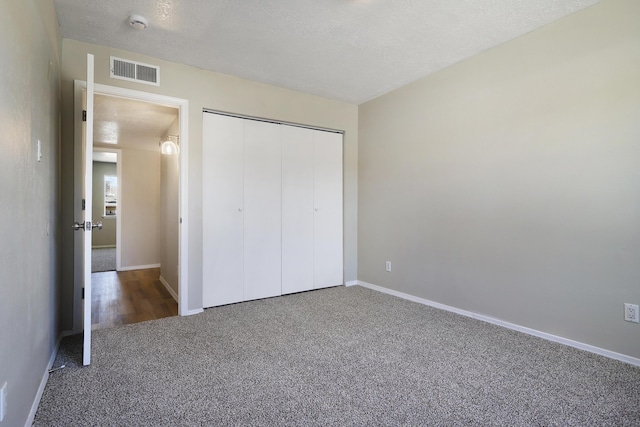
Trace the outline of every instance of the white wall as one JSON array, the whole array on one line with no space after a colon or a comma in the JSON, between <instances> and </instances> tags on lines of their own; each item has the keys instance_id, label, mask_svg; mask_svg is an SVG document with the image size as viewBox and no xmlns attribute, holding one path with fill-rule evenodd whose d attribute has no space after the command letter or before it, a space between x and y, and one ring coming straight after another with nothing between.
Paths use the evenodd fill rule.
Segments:
<instances>
[{"instance_id":1,"label":"white wall","mask_svg":"<svg viewBox=\"0 0 640 427\"><path fill-rule=\"evenodd\" d=\"M189 265L184 267L188 268L189 281L188 294L188 310L202 308L202 161L202 109L206 108L317 126L345 130L344 161L345 280L355 280L357 276L357 204L358 110L357 106L199 69L107 47L63 39L62 56L62 154L63 222L73 223L73 79L85 80L86 53L95 54L95 81L99 83L161 94L189 100L189 214L182 221L189 224ZM161 86L157 87L109 78L109 55L161 66ZM68 256L63 259L62 270L64 287L63 294L65 325L71 325L73 297L73 258ZM71 233L64 233L62 247L65 252L73 253L73 237Z\"/></svg>"},{"instance_id":2,"label":"white wall","mask_svg":"<svg viewBox=\"0 0 640 427\"><path fill-rule=\"evenodd\" d=\"M360 106L358 279L385 287L635 357L640 357L640 325L623 321L623 302L640 303L640 24L640 2L633 0L608 0ZM392 261L392 273L385 273L385 260Z\"/></svg>"},{"instance_id":3,"label":"white wall","mask_svg":"<svg viewBox=\"0 0 640 427\"><path fill-rule=\"evenodd\" d=\"M160 263L160 175L160 152L127 148L123 148L121 157L122 181L119 185L121 203L118 207L121 217L121 240L120 244L121 256L121 268L124 269L141 266L148 266Z\"/></svg>"},{"instance_id":4,"label":"white wall","mask_svg":"<svg viewBox=\"0 0 640 427\"><path fill-rule=\"evenodd\" d=\"M3 0L0 19L0 121L2 128L0 163L0 201L3 207L0 237L0 387L6 382L6 416L1 426L24 426L55 347L60 329L57 305L60 297L59 256L60 233L58 227L60 217L59 150L60 41L56 15L52 1L38 0ZM42 160L37 162L37 139L42 143Z\"/></svg>"}]
</instances>

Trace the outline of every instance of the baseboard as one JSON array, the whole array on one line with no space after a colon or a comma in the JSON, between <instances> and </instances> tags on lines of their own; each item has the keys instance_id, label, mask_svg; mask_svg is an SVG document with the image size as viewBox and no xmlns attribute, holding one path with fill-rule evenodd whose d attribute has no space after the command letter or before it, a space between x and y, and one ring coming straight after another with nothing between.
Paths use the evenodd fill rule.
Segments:
<instances>
[{"instance_id":1,"label":"baseboard","mask_svg":"<svg viewBox=\"0 0 640 427\"><path fill-rule=\"evenodd\" d=\"M345 282L345 286L348 287L357 285L360 283L356 280L351 280L353 281L349 281Z\"/></svg>"},{"instance_id":2,"label":"baseboard","mask_svg":"<svg viewBox=\"0 0 640 427\"><path fill-rule=\"evenodd\" d=\"M62 339L67 336L73 335L73 331L64 331L60 333L57 342L51 354L33 402L27 419L25 423L25 427L31 427L34 422L38 407L47 383L49 376L49 372L52 368L54 363L61 344Z\"/></svg>"},{"instance_id":3,"label":"baseboard","mask_svg":"<svg viewBox=\"0 0 640 427\"><path fill-rule=\"evenodd\" d=\"M160 282L164 285L167 290L178 303L179 304L178 296L165 279L161 276L159 278ZM178 312L180 316L188 316L203 313L204 311L201 307L200 309L186 310Z\"/></svg>"},{"instance_id":4,"label":"baseboard","mask_svg":"<svg viewBox=\"0 0 640 427\"><path fill-rule=\"evenodd\" d=\"M116 248L116 245L99 245L97 246L92 246L92 249L96 249L111 248Z\"/></svg>"},{"instance_id":5,"label":"baseboard","mask_svg":"<svg viewBox=\"0 0 640 427\"><path fill-rule=\"evenodd\" d=\"M135 270L148 269L157 268L161 267L161 264L157 263L159 264L155 264L141 265L133 266L119 267L121 268L117 271L128 271Z\"/></svg>"},{"instance_id":6,"label":"baseboard","mask_svg":"<svg viewBox=\"0 0 640 427\"><path fill-rule=\"evenodd\" d=\"M425 305L451 312L513 330L565 345L606 357L624 362L640 367L640 359L587 344L533 329L484 315L464 310L418 297L408 294L361 281L356 281L358 285L367 288L391 295Z\"/></svg>"},{"instance_id":7,"label":"baseboard","mask_svg":"<svg viewBox=\"0 0 640 427\"><path fill-rule=\"evenodd\" d=\"M177 303L178 301L178 296L166 280L161 276L159 278L160 282L164 285L167 290L175 300Z\"/></svg>"},{"instance_id":8,"label":"baseboard","mask_svg":"<svg viewBox=\"0 0 640 427\"><path fill-rule=\"evenodd\" d=\"M203 313L204 311L204 309L200 308L198 309L186 310L186 311L180 314L180 316L188 316Z\"/></svg>"}]
</instances>

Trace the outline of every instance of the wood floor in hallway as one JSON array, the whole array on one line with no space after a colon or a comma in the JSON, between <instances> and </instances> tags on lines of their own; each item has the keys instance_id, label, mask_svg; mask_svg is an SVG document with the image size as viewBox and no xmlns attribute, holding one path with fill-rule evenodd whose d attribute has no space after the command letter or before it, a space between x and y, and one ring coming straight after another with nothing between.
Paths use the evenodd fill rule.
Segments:
<instances>
[{"instance_id":1,"label":"wood floor in hallway","mask_svg":"<svg viewBox=\"0 0 640 427\"><path fill-rule=\"evenodd\" d=\"M92 330L107 328L122 325L163 318L177 315L178 309L177 303L159 279L160 268L118 272L114 271L92 273Z\"/></svg>"}]
</instances>

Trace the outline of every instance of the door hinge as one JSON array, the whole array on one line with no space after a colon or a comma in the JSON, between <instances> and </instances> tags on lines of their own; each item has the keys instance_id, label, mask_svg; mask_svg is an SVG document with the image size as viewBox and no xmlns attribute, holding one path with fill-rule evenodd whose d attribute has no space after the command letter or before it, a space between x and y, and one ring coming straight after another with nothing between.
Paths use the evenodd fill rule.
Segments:
<instances>
[{"instance_id":1,"label":"door hinge","mask_svg":"<svg viewBox=\"0 0 640 427\"><path fill-rule=\"evenodd\" d=\"M82 211L86 210L86 200L84 199L82 199Z\"/></svg>"},{"instance_id":2,"label":"door hinge","mask_svg":"<svg viewBox=\"0 0 640 427\"><path fill-rule=\"evenodd\" d=\"M82 298L84 301L85 297L85 289L83 286L82 291Z\"/></svg>"},{"instance_id":3,"label":"door hinge","mask_svg":"<svg viewBox=\"0 0 640 427\"><path fill-rule=\"evenodd\" d=\"M85 110L83 110L82 115L82 121L85 122L87 121L87 111Z\"/></svg>"}]
</instances>

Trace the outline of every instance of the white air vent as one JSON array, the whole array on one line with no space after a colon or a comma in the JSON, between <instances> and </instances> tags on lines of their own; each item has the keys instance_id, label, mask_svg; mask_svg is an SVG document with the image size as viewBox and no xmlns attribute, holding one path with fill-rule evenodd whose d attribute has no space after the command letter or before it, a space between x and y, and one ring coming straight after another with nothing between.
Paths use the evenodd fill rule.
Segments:
<instances>
[{"instance_id":1,"label":"white air vent","mask_svg":"<svg viewBox=\"0 0 640 427\"><path fill-rule=\"evenodd\" d=\"M151 65L119 58L111 56L110 61L110 77L113 78L131 81L159 86L160 72L159 67Z\"/></svg>"}]
</instances>

